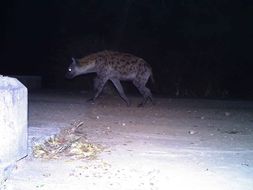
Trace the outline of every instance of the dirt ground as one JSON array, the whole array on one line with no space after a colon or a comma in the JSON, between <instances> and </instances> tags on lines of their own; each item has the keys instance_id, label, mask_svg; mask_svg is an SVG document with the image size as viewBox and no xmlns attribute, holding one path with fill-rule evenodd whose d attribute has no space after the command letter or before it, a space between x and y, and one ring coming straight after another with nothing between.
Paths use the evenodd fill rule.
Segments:
<instances>
[{"instance_id":1,"label":"dirt ground","mask_svg":"<svg viewBox=\"0 0 253 190\"><path fill-rule=\"evenodd\" d=\"M149 104L140 108L135 106L141 101L139 96L129 97L132 103L129 108L117 95L102 95L95 103L85 102L89 95L84 92L80 93L60 91L46 91L29 94L29 156L19 161L13 173L4 185L3 190L32 190L36 189L47 190L83 189L88 190L99 189L104 190L108 189L139 190L166 190L171 189L183 190L187 189L204 190L253 190L253 102L189 99L173 99L156 97L156 105ZM58 133L62 128L70 126L76 122L85 122L80 128L90 142L103 146L104 150L93 159L76 160L66 159L48 160L40 159L32 157L32 147L34 143L42 141L51 136Z\"/></svg>"}]
</instances>

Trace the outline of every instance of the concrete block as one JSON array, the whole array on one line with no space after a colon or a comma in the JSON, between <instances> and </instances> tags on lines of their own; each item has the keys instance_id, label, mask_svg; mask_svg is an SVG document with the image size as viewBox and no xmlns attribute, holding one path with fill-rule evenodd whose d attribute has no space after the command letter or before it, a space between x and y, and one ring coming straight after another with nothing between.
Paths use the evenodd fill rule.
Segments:
<instances>
[{"instance_id":1,"label":"concrete block","mask_svg":"<svg viewBox=\"0 0 253 190\"><path fill-rule=\"evenodd\" d=\"M42 85L42 78L41 76L25 75L11 75L10 77L16 78L17 79L30 90L36 90L41 89Z\"/></svg>"},{"instance_id":2,"label":"concrete block","mask_svg":"<svg viewBox=\"0 0 253 190\"><path fill-rule=\"evenodd\" d=\"M10 168L12 168L13 163L27 155L27 149L28 151L27 142L27 112L28 108L27 93L27 88L21 83L17 79L9 77L5 77L0 75L0 184L6 177L9 173Z\"/></svg>"}]
</instances>

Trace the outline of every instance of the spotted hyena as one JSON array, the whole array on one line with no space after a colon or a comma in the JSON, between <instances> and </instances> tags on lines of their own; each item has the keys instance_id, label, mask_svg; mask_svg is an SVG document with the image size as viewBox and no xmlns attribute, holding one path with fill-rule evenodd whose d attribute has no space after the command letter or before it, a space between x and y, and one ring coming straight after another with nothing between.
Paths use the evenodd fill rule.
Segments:
<instances>
[{"instance_id":1,"label":"spotted hyena","mask_svg":"<svg viewBox=\"0 0 253 190\"><path fill-rule=\"evenodd\" d=\"M97 77L95 78L94 87L96 91L95 96L91 99L94 101L98 97L107 81L109 80L113 83L123 100L129 105L129 101L125 94L120 81L131 81L136 86L143 97L143 101L138 105L140 106L144 105L149 98L153 102L151 91L145 86L150 77L153 82L152 70L149 64L144 60L131 54L112 51L103 51L97 53L91 54L80 59L76 59L72 58L72 62L68 68L66 75L67 78L72 78L82 74L93 73L93 72L97 74Z\"/></svg>"}]
</instances>

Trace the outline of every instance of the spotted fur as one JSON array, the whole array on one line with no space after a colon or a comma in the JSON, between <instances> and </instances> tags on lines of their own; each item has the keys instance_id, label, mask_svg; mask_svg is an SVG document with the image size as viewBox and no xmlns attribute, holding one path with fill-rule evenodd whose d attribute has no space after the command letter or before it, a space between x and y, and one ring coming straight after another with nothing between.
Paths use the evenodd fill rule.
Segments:
<instances>
[{"instance_id":1,"label":"spotted fur","mask_svg":"<svg viewBox=\"0 0 253 190\"><path fill-rule=\"evenodd\" d=\"M80 59L76 59L72 58L72 62L69 67L66 76L68 78L74 78L74 77L82 74L93 73L93 72L97 74L97 77L95 78L94 87L96 91L93 101L97 100L96 99L102 91L104 86L108 80L111 80L114 85L122 98L129 106L129 101L125 94L120 81L131 81L137 88L143 97L143 101L138 105L144 105L149 98L152 102L152 94L149 88L145 86L150 77L153 82L152 70L149 64L143 59L127 53L122 53L114 51L103 51L97 53L91 54Z\"/></svg>"}]
</instances>

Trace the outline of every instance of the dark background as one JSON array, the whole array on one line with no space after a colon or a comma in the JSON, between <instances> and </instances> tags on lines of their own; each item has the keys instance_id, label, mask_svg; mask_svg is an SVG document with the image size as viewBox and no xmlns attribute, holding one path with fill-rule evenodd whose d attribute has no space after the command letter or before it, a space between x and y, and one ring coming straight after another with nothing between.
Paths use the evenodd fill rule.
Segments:
<instances>
[{"instance_id":1,"label":"dark background","mask_svg":"<svg viewBox=\"0 0 253 190\"><path fill-rule=\"evenodd\" d=\"M39 75L43 77L43 87L48 88L70 88L91 89L93 76L82 76L70 82L63 77L72 56L79 58L88 54L106 49L128 52L144 58L153 68L154 75L156 82L152 88L155 93L171 96L187 97L230 98L253 99L253 76L252 72L253 56L253 0L166 0L57 0L45 0L41 1L28 0L10 1L1 5L1 58L0 75Z\"/></svg>"}]
</instances>

